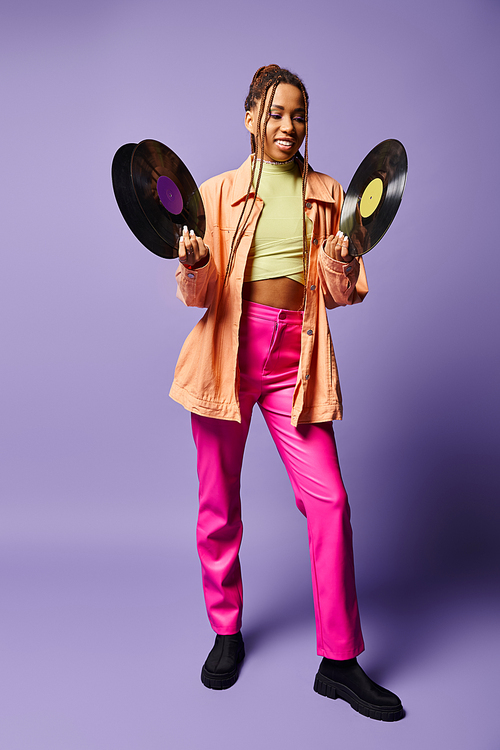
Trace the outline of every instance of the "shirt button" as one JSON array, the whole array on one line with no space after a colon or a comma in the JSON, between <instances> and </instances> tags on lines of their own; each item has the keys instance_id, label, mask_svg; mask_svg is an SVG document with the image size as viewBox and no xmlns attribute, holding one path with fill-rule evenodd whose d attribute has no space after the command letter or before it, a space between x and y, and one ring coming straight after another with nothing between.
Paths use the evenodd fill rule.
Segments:
<instances>
[{"instance_id":1,"label":"shirt button","mask_svg":"<svg viewBox=\"0 0 500 750\"><path fill-rule=\"evenodd\" d=\"M316 245L318 244L318 240L316 238L313 240L313 244Z\"/></svg>"},{"instance_id":2,"label":"shirt button","mask_svg":"<svg viewBox=\"0 0 500 750\"><path fill-rule=\"evenodd\" d=\"M195 278L195 275L193 273L189 273L187 274L188 278Z\"/></svg>"},{"instance_id":3,"label":"shirt button","mask_svg":"<svg viewBox=\"0 0 500 750\"><path fill-rule=\"evenodd\" d=\"M346 274L347 273L351 272L352 268L353 267L349 266L344 270L346 270Z\"/></svg>"},{"instance_id":4,"label":"shirt button","mask_svg":"<svg viewBox=\"0 0 500 750\"><path fill-rule=\"evenodd\" d=\"M305 376L305 380L308 380L310 376L311 375L307 374Z\"/></svg>"},{"instance_id":5,"label":"shirt button","mask_svg":"<svg viewBox=\"0 0 500 750\"><path fill-rule=\"evenodd\" d=\"M306 205L306 208L310 209L312 208L312 204L310 202L306 202L305 207Z\"/></svg>"},{"instance_id":6,"label":"shirt button","mask_svg":"<svg viewBox=\"0 0 500 750\"><path fill-rule=\"evenodd\" d=\"M307 332L308 335L313 335L313 330L311 329L310 328Z\"/></svg>"},{"instance_id":7,"label":"shirt button","mask_svg":"<svg viewBox=\"0 0 500 750\"><path fill-rule=\"evenodd\" d=\"M316 285L312 284L314 285L311 285L310 289L313 291L316 290Z\"/></svg>"}]
</instances>

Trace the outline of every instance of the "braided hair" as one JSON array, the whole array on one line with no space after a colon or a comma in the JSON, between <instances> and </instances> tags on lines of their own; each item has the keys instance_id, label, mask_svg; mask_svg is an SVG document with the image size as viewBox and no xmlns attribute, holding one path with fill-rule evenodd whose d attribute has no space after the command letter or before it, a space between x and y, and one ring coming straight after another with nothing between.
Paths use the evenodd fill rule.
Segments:
<instances>
[{"instance_id":1,"label":"braided hair","mask_svg":"<svg viewBox=\"0 0 500 750\"><path fill-rule=\"evenodd\" d=\"M304 210L308 170L308 106L309 98L302 80L288 70L273 64L259 68L254 75L245 102L245 111L249 111L259 103L259 108L256 127L256 135L251 132L251 152L254 157L252 161L251 176L242 210L240 214L232 240L224 281L225 286L233 267L235 255L251 216L256 201L262 173L264 160L264 143L267 124L271 107L277 87L281 83L291 84L300 90L303 96L305 112L305 124L304 161L302 169L302 201L303 223L303 262L304 278L307 279L309 252L308 252L306 219ZM250 194L254 183L256 170L257 174L253 199L248 208ZM266 108L267 94L271 92Z\"/></svg>"}]
</instances>

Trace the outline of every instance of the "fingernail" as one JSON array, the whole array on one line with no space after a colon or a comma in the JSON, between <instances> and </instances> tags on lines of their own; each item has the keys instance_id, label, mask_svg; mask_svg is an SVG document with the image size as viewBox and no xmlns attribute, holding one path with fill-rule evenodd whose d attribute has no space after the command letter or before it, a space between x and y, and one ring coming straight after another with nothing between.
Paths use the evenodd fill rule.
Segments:
<instances>
[{"instance_id":1,"label":"fingernail","mask_svg":"<svg viewBox=\"0 0 500 750\"><path fill-rule=\"evenodd\" d=\"M183 236L180 236L179 241L180 242L184 242L184 240Z\"/></svg>"},{"instance_id":2,"label":"fingernail","mask_svg":"<svg viewBox=\"0 0 500 750\"><path fill-rule=\"evenodd\" d=\"M187 232L188 230L188 228L185 224L183 227L183 232Z\"/></svg>"},{"instance_id":3,"label":"fingernail","mask_svg":"<svg viewBox=\"0 0 500 750\"><path fill-rule=\"evenodd\" d=\"M195 236L195 234L194 230L191 229L189 233L191 237L192 236Z\"/></svg>"}]
</instances>

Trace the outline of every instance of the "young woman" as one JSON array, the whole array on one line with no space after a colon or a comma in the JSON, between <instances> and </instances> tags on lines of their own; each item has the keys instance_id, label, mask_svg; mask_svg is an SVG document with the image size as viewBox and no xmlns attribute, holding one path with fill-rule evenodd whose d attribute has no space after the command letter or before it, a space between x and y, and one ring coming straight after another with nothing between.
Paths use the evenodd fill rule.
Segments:
<instances>
[{"instance_id":1,"label":"young woman","mask_svg":"<svg viewBox=\"0 0 500 750\"><path fill-rule=\"evenodd\" d=\"M392 721L404 716L400 699L368 678L355 659L364 649L356 598L349 507L338 464L332 421L342 417L341 396L326 309L361 302L368 291L363 261L350 257L348 238L337 231L344 192L336 181L309 168L307 155L308 95L300 78L274 64L256 71L245 104L245 125L251 135L252 154L240 168L212 178L201 186L207 223L204 239L185 229L179 248L178 297L187 305L209 308L183 345L170 395L191 412L200 486L197 537L206 607L217 640L202 669L202 683L212 689L226 689L235 683L245 653L241 634L242 586L238 553L241 541L240 476L244 449L254 404L258 403L290 478L298 507L307 519L315 610L318 654L323 657L313 687L319 694L346 699L355 710L376 719ZM304 159L298 151L304 142Z\"/></svg>"}]
</instances>

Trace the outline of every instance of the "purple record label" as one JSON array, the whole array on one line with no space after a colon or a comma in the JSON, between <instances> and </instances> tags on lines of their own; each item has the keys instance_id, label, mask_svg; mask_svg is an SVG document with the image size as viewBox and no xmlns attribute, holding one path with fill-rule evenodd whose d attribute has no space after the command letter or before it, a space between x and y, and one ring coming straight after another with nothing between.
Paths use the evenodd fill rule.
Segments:
<instances>
[{"instance_id":1,"label":"purple record label","mask_svg":"<svg viewBox=\"0 0 500 750\"><path fill-rule=\"evenodd\" d=\"M181 213L183 209L183 201L182 196L178 187L171 179L166 176L160 176L157 182L157 190L159 199L165 208L172 214L177 215Z\"/></svg>"}]
</instances>

